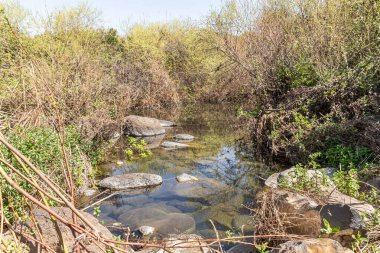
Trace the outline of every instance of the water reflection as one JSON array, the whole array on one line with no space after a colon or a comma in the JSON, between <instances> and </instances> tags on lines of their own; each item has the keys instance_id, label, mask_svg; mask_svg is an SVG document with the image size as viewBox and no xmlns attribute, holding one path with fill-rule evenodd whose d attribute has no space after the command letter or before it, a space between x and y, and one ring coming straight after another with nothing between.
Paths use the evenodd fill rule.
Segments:
<instances>
[{"instance_id":1,"label":"water reflection","mask_svg":"<svg viewBox=\"0 0 380 253\"><path fill-rule=\"evenodd\" d=\"M255 175L262 169L261 165L250 161L235 143L239 135L234 125L236 121L235 112L231 107L202 106L185 108L178 117L178 126L169 129L165 135L152 138L146 140L153 152L152 158L119 165L113 162L124 159L123 142L119 142L110 156L110 162L102 167L106 175L113 175L132 172L145 172L159 174L164 178L164 182L161 186L136 192L126 192L115 195L100 204L101 213L99 218L107 224L111 224L117 222L129 227L133 230L142 225L155 226L158 234L163 237L168 233L197 233L206 237L215 236L208 219L213 220L217 228L222 231L231 230L240 230L245 223L244 232L250 232L248 209L243 206L250 206L256 193L262 186L260 181ZM191 147L184 149L166 150L158 146L164 140L173 140L173 136L180 133L195 135L194 141L187 143ZM187 173L198 177L200 181L189 183L176 183L175 176L182 173ZM155 116L160 118L160 114Z\"/></svg>"}]
</instances>

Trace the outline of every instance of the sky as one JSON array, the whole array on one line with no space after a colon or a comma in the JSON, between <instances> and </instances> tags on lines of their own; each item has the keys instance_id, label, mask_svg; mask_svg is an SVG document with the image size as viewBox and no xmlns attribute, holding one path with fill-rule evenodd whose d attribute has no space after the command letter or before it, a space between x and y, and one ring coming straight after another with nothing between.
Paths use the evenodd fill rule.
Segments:
<instances>
[{"instance_id":1,"label":"sky","mask_svg":"<svg viewBox=\"0 0 380 253\"><path fill-rule=\"evenodd\" d=\"M19 4L35 13L37 12L42 15L65 6L68 7L76 6L80 3L85 2L90 6L95 8L101 12L101 18L105 27L112 27L120 30L127 25L132 25L136 23L146 23L170 21L175 19L180 20L185 20L190 18L196 20L206 15L210 9L215 9L222 5L222 0L90 0L86 1L76 0L19 0Z\"/></svg>"}]
</instances>

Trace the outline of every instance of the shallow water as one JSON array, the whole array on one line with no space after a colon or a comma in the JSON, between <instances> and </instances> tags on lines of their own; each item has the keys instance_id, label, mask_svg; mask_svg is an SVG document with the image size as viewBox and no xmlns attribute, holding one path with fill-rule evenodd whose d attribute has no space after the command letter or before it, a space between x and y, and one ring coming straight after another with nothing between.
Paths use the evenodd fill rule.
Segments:
<instances>
[{"instance_id":1,"label":"shallow water","mask_svg":"<svg viewBox=\"0 0 380 253\"><path fill-rule=\"evenodd\" d=\"M152 139L145 140L151 145L153 154L150 158L127 163L124 159L123 144L122 139L114 148L110 157L110 162L102 166L105 175L114 175L132 172L144 172L158 174L162 176L164 180L163 184L154 188L118 193L109 198L98 205L101 211L99 217L107 225L129 226L132 231L143 225L152 226L157 228L155 236L160 238L172 233L195 233L205 237L216 237L210 219L214 223L221 236L227 231L248 234L253 231L248 208L254 201L256 192L262 187L262 182L255 176L265 168L244 153L236 143L240 136L238 130L235 107L227 106L220 106L192 105L175 114L158 115L140 114L146 116L154 116L161 119L176 119L177 127L167 128L166 135ZM196 138L189 144L189 148L169 150L156 146L163 140L173 140L173 136L178 133L192 134ZM196 176L200 181L188 183L178 183L174 177L182 173L186 173ZM123 161L123 165L117 165L116 161ZM92 213L93 209L86 210Z\"/></svg>"}]
</instances>

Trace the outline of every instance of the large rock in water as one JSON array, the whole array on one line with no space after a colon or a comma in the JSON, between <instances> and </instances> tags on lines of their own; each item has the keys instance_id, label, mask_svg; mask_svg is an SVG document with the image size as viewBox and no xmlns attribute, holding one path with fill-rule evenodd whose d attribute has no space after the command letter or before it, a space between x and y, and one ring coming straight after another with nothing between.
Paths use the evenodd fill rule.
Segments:
<instances>
[{"instance_id":1,"label":"large rock in water","mask_svg":"<svg viewBox=\"0 0 380 253\"><path fill-rule=\"evenodd\" d=\"M49 214L45 211L41 209L37 209L33 211L37 223L42 233L44 242L57 252L61 252L61 246L57 231L54 224L51 220ZM63 240L69 252L75 252L74 247L76 241L72 231L69 227L58 221L58 225L63 237ZM80 241L82 245L84 245L85 249L81 248L81 252L99 253L106 251L106 247L102 243L91 240L84 237ZM103 238L113 239L113 236L109 230L98 222L98 220L90 214L83 212L81 212L84 216L95 228L99 232ZM66 220L72 221L72 210L66 207L53 207L50 209ZM38 244L24 238L23 239L29 248L28 252L35 253L43 252ZM17 226L25 231L28 229L34 230L34 223L28 221ZM90 231L91 229L81 221L78 218L78 222L81 227L84 227ZM29 235L39 240L39 236L35 233ZM135 252L130 248L126 248L130 253Z\"/></svg>"},{"instance_id":2,"label":"large rock in water","mask_svg":"<svg viewBox=\"0 0 380 253\"><path fill-rule=\"evenodd\" d=\"M126 117L125 124L124 132L129 135L138 137L143 136L151 136L163 134L165 133L165 129L161 125L159 120L154 118L145 117L133 115L131 115Z\"/></svg>"},{"instance_id":3,"label":"large rock in water","mask_svg":"<svg viewBox=\"0 0 380 253\"><path fill-rule=\"evenodd\" d=\"M322 253L320 252L329 253L353 253L350 249L345 248L336 241L331 239L325 238L320 238L316 239L312 239L296 241L289 241L280 245L279 248L281 249L274 249L269 252L273 253L310 253Z\"/></svg>"},{"instance_id":4,"label":"large rock in water","mask_svg":"<svg viewBox=\"0 0 380 253\"><path fill-rule=\"evenodd\" d=\"M163 181L161 176L153 174L141 173L131 173L129 174L123 174L115 176L108 177L102 180L98 183L99 186L110 189L115 190L131 189L149 187L156 186L162 184Z\"/></svg>"}]
</instances>

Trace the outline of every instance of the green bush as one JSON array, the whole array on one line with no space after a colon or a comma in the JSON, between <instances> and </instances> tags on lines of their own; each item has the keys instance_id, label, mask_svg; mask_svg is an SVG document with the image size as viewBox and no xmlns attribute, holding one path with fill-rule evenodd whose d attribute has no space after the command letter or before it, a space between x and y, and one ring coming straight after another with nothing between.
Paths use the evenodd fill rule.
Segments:
<instances>
[{"instance_id":1,"label":"green bush","mask_svg":"<svg viewBox=\"0 0 380 253\"><path fill-rule=\"evenodd\" d=\"M50 128L19 128L9 130L6 134L8 141L42 171L62 189L66 189L64 173L65 168L62 150L57 132ZM67 127L65 131L64 146L68 156L69 165L72 172L74 183L77 188L83 187L92 181L95 174L95 170L93 170L91 164L96 165L100 159L101 149L96 147L92 144L82 141L76 127ZM0 183L2 196L3 196L5 208L8 218L13 219L14 213L21 213L24 203L20 194L13 189L2 177ZM0 147L0 156L5 160L9 162L17 169L25 175L27 175L10 151L2 145ZM36 190L31 187L27 182L23 180L3 166L2 166L14 180L18 182L23 189L34 195L36 194ZM54 205L57 203L51 202L49 203Z\"/></svg>"},{"instance_id":2,"label":"green bush","mask_svg":"<svg viewBox=\"0 0 380 253\"><path fill-rule=\"evenodd\" d=\"M367 165L373 162L375 158L375 156L371 150L365 147L359 147L340 145L336 145L336 146L329 148L323 153L325 162L328 166L332 166L337 168L341 168L344 170L348 169L351 167L355 167L361 169Z\"/></svg>"}]
</instances>

